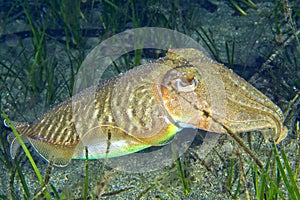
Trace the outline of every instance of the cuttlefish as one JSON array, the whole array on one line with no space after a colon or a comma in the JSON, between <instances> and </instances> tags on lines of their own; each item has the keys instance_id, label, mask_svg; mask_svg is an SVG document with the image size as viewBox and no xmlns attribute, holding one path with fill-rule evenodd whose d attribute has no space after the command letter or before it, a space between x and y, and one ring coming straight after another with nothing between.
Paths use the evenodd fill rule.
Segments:
<instances>
[{"instance_id":1,"label":"cuttlefish","mask_svg":"<svg viewBox=\"0 0 300 200\"><path fill-rule=\"evenodd\" d=\"M281 109L263 94L232 71L221 64L214 61L201 51L190 48L185 49L170 49L164 57L150 63L139 66L103 83L84 90L50 110L38 119L30 123L20 123L14 122L13 124L24 140L28 141L43 158L57 166L66 166L73 159L85 159L85 151L87 147L89 159L95 159L115 157L133 153L152 146L161 146L167 144L174 138L175 134L184 128L195 128L218 133L225 133L230 129L233 133L246 132L254 130L261 130L265 137L273 140L277 143L283 140L287 135L287 129L283 124L284 118ZM11 157L15 156L18 145L17 139L12 139L10 146Z\"/></svg>"}]
</instances>

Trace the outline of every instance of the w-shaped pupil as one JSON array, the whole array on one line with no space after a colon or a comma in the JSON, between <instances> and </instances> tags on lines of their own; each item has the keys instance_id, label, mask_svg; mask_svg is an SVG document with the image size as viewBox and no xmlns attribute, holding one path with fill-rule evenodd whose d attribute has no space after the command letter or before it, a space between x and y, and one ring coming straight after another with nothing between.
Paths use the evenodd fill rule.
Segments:
<instances>
[{"instance_id":1,"label":"w-shaped pupil","mask_svg":"<svg viewBox=\"0 0 300 200\"><path fill-rule=\"evenodd\" d=\"M175 84L176 89L180 92L189 92L194 91L197 86L198 81L196 77L194 77L190 79L181 79L183 78L176 79Z\"/></svg>"}]
</instances>

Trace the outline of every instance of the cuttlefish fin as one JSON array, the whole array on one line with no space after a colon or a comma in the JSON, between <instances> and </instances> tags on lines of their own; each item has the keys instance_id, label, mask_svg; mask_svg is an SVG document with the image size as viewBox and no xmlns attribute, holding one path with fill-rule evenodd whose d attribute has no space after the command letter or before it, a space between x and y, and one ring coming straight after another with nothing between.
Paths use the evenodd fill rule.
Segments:
<instances>
[{"instance_id":1,"label":"cuttlefish fin","mask_svg":"<svg viewBox=\"0 0 300 200\"><path fill-rule=\"evenodd\" d=\"M7 140L9 144L10 148L10 154L13 159L15 158L18 151L20 147L20 143L19 142L16 138L14 134L15 133L11 133L7 136ZM10 120L11 124L16 128L18 132L24 128L28 127L30 125L26 122L18 122ZM24 135L20 134L21 138L22 139L24 143L28 143L27 137ZM11 128L8 124L6 120L4 120L3 123L5 127L10 128Z\"/></svg>"},{"instance_id":2,"label":"cuttlefish fin","mask_svg":"<svg viewBox=\"0 0 300 200\"><path fill-rule=\"evenodd\" d=\"M86 153L85 147L87 147L89 159L95 159L110 158L117 157L133 153L149 147L150 145L144 143L136 138L135 138L130 135L124 130L119 127L111 125L100 125L87 131L80 139L80 141L76 148L75 152L73 154L72 159L85 159Z\"/></svg>"},{"instance_id":3,"label":"cuttlefish fin","mask_svg":"<svg viewBox=\"0 0 300 200\"><path fill-rule=\"evenodd\" d=\"M49 143L44 142L37 139L33 139L23 134L29 127L30 129L30 124L27 122L19 122L11 121L12 124L16 129L20 135L24 143L30 143L39 154L42 157L47 161L49 162L51 161L53 165L61 167L68 165L71 159L76 146L76 145L67 146L61 145L57 145ZM20 143L19 142L15 136L13 132L7 136L7 141L9 142L10 146L10 154L13 159L15 158L20 147ZM5 119L3 122L6 127L10 128L10 127L6 121Z\"/></svg>"},{"instance_id":4,"label":"cuttlefish fin","mask_svg":"<svg viewBox=\"0 0 300 200\"><path fill-rule=\"evenodd\" d=\"M57 145L29 138L28 139L29 141L34 148L40 155L42 157L47 161L52 163L54 166L63 167L67 166L69 163L73 155L76 145L67 146L63 145Z\"/></svg>"},{"instance_id":5,"label":"cuttlefish fin","mask_svg":"<svg viewBox=\"0 0 300 200\"><path fill-rule=\"evenodd\" d=\"M11 133L7 136L7 140L9 144L10 150L10 154L12 159L14 159L15 158L20 147L20 143L19 142L16 138L14 134L15 133ZM28 141L26 136L25 135L21 135L21 139L22 139L24 143L28 143L30 141Z\"/></svg>"},{"instance_id":6,"label":"cuttlefish fin","mask_svg":"<svg viewBox=\"0 0 300 200\"><path fill-rule=\"evenodd\" d=\"M18 132L22 129L26 128L30 126L28 122L19 122L10 120L11 124L16 128L17 131L18 129ZM6 119L4 119L3 123L5 127L10 128L11 128L8 124Z\"/></svg>"}]
</instances>

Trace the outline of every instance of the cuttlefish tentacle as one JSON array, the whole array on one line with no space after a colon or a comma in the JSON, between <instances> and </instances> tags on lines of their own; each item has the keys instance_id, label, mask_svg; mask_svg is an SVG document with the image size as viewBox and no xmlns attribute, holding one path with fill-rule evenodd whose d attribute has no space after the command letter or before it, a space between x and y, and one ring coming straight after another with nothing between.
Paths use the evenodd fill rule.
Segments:
<instances>
[{"instance_id":1,"label":"cuttlefish tentacle","mask_svg":"<svg viewBox=\"0 0 300 200\"><path fill-rule=\"evenodd\" d=\"M109 158L133 153L151 146L159 146L169 143L177 132L187 127L197 128L218 133L226 133L226 127L235 132L245 132L260 129L273 129L272 133L265 134L278 143L287 136L287 128L283 126L283 113L274 103L248 83L221 64L210 59L201 51L194 49L170 49L165 58L160 58L155 62L140 66L108 81L85 90L55 107L38 119L31 123L14 123L18 132L33 145L37 152L48 161L51 160L55 166L66 166L73 159L85 159L85 147L89 148L89 159ZM15 155L17 143L15 139L10 139L11 155Z\"/></svg>"}]
</instances>

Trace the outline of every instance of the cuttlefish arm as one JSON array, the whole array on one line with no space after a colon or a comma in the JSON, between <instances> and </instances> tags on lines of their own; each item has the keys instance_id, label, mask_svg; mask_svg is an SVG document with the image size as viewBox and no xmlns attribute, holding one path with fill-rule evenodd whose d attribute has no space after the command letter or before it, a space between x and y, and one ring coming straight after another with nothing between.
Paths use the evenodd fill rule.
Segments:
<instances>
[{"instance_id":1,"label":"cuttlefish arm","mask_svg":"<svg viewBox=\"0 0 300 200\"><path fill-rule=\"evenodd\" d=\"M225 126L235 133L256 130L262 130L265 136L272 139L277 143L281 141L287 136L288 130L283 124L284 119L281 109L277 106L267 97L243 79L221 64L214 61L207 57L203 52L193 49L173 49L168 51L166 62L180 61L182 64L175 70L171 71L166 75L162 89L165 94L164 97L165 104L171 115L175 117L178 121L182 121L187 124L205 130L220 133L227 133ZM179 80L190 83L186 91L182 90L176 82Z\"/></svg>"},{"instance_id":2,"label":"cuttlefish arm","mask_svg":"<svg viewBox=\"0 0 300 200\"><path fill-rule=\"evenodd\" d=\"M235 133L256 130L270 130L267 135L278 143L287 136L287 128L283 126L283 113L272 101L244 80L222 65L212 60L200 51L193 49L170 49L165 58L158 59L156 62L143 65L101 84L87 89L83 91L50 110L40 118L31 123L15 123L16 128L23 138L29 141L39 154L48 161L52 161L55 166L66 166L73 159L85 159L85 147L88 147L89 159L109 158L133 153L151 146L158 146L168 144L177 132L186 127L193 127L217 133L226 133L228 128ZM17 144L16 139L11 139L11 155L15 155Z\"/></svg>"}]
</instances>

